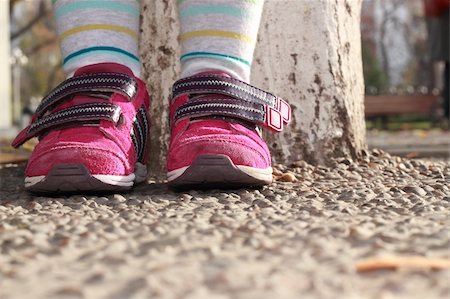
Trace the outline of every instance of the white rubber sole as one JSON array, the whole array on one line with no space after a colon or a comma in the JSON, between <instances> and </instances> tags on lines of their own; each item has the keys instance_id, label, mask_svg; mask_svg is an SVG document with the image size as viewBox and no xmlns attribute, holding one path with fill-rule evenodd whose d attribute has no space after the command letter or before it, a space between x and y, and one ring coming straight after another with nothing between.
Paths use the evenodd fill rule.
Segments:
<instances>
[{"instance_id":1,"label":"white rubber sole","mask_svg":"<svg viewBox=\"0 0 450 299\"><path fill-rule=\"evenodd\" d=\"M236 167L237 168L246 174L255 178L261 180L267 181L272 179L272 175L273 171L272 167L270 167L265 169L253 168L248 166L240 165L235 165ZM169 182L174 180L176 179L185 173L185 171L191 166L187 166L168 172L167 175L167 179Z\"/></svg>"},{"instance_id":2,"label":"white rubber sole","mask_svg":"<svg viewBox=\"0 0 450 299\"><path fill-rule=\"evenodd\" d=\"M167 173L168 184L173 187L194 187L199 186L200 188L205 187L229 187L258 186L266 185L272 182L272 168L261 169L242 165L235 165L227 155L199 155L191 165L174 170Z\"/></svg>"},{"instance_id":3,"label":"white rubber sole","mask_svg":"<svg viewBox=\"0 0 450 299\"><path fill-rule=\"evenodd\" d=\"M126 176L110 175L91 175L86 167L81 164L63 164L57 165L51 170L47 176L34 176L25 178L25 189L32 192L42 192L46 193L51 192L63 192L92 191L94 192L128 190L136 183L139 183L145 181L147 174L147 167L141 163L136 163L134 173Z\"/></svg>"}]
</instances>

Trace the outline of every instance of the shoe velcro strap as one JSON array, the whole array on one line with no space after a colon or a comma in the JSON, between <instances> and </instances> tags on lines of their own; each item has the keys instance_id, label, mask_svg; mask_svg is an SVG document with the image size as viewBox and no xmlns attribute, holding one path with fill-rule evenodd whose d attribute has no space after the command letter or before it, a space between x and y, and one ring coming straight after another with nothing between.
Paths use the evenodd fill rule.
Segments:
<instances>
[{"instance_id":1,"label":"shoe velcro strap","mask_svg":"<svg viewBox=\"0 0 450 299\"><path fill-rule=\"evenodd\" d=\"M75 106L57 111L47 115L37 120L21 131L12 143L12 146L16 148L32 138L40 135L49 130L55 129L66 126L76 124L85 124L96 123L100 120L105 120L113 122L116 126L121 121L122 117L122 112L120 106L109 103L90 103Z\"/></svg>"},{"instance_id":2,"label":"shoe velcro strap","mask_svg":"<svg viewBox=\"0 0 450 299\"><path fill-rule=\"evenodd\" d=\"M241 118L251 122L260 123L264 122L265 118L265 114L264 105L246 102L232 98L216 97L207 97L209 98L191 101L177 108L175 112L174 119L175 122L183 118L196 117L201 117L211 115L229 116Z\"/></svg>"},{"instance_id":3,"label":"shoe velcro strap","mask_svg":"<svg viewBox=\"0 0 450 299\"><path fill-rule=\"evenodd\" d=\"M239 118L265 127L277 132L281 132L285 124L290 123L291 115L291 109L289 104L284 100L260 89L243 82L236 79L217 75L201 75L185 78L175 82L172 91L172 100L182 95L190 95L191 97L188 102L176 108L174 116L174 122L184 118L210 116L216 115Z\"/></svg>"},{"instance_id":4,"label":"shoe velcro strap","mask_svg":"<svg viewBox=\"0 0 450 299\"><path fill-rule=\"evenodd\" d=\"M272 94L239 80L233 78L217 75L197 75L178 80L174 84L172 90L172 99L184 94L205 94L209 93L226 95L240 99L244 101L254 102L275 107L278 98Z\"/></svg>"},{"instance_id":5,"label":"shoe velcro strap","mask_svg":"<svg viewBox=\"0 0 450 299\"><path fill-rule=\"evenodd\" d=\"M68 79L63 82L53 90L42 100L35 113L34 118L39 118L45 114L50 109L54 107L62 101L66 100L68 97L76 94L89 93L108 93L115 92L120 93L125 96L131 101L137 92L137 83L135 79L129 75L118 73L96 73L94 74L84 74Z\"/></svg>"}]
</instances>

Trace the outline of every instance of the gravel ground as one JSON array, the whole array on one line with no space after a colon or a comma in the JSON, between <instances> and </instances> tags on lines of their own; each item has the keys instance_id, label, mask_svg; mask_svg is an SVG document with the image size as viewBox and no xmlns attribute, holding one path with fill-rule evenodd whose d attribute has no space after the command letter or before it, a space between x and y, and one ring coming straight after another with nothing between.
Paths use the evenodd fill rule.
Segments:
<instances>
[{"instance_id":1,"label":"gravel ground","mask_svg":"<svg viewBox=\"0 0 450 299\"><path fill-rule=\"evenodd\" d=\"M0 234L0 298L255 298L372 298L377 299L400 298L450 298L450 270L413 269L407 268L361 272L356 271L357 262L366 258L392 256L396 257L417 256L450 259L450 162L400 159L374 149L362 163L340 158L331 168L314 167L300 161L288 167L278 165L275 170L277 182L268 187L256 190L223 190L175 192L168 190L164 183L151 181L127 194L112 194L107 196L35 197L22 190L23 165L1 165Z\"/></svg>"}]
</instances>

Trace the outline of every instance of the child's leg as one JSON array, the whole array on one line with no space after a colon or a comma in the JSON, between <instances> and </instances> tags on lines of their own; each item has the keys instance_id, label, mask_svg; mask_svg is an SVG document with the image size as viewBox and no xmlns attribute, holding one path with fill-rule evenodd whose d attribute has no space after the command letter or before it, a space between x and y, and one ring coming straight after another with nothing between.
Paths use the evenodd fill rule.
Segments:
<instances>
[{"instance_id":1,"label":"child's leg","mask_svg":"<svg viewBox=\"0 0 450 299\"><path fill-rule=\"evenodd\" d=\"M57 28L61 43L64 68L69 79L64 81L42 100L33 117L32 124L23 130L13 142L13 146L17 147L30 138L39 137L39 143L35 148L28 162L26 170L25 186L28 190L42 192L110 191L129 189L136 182L144 180L146 175L147 149L149 97L144 83L139 79L140 67L138 56L139 0L54 0Z\"/></svg>"},{"instance_id":2,"label":"child's leg","mask_svg":"<svg viewBox=\"0 0 450 299\"><path fill-rule=\"evenodd\" d=\"M212 70L218 70L223 71L238 79L249 82L250 71L264 0L178 0L181 25L180 39L182 48L182 78L201 72Z\"/></svg>"},{"instance_id":3,"label":"child's leg","mask_svg":"<svg viewBox=\"0 0 450 299\"><path fill-rule=\"evenodd\" d=\"M285 102L274 96L248 84L250 75L250 68L253 56L263 4L263 0L178 0L181 20L182 68L182 78L175 83L172 89L171 112L171 140L167 164L169 183L173 186L181 186L203 184L214 187L224 185L238 187L249 185L263 185L272 182L271 156L268 149L258 130L258 126L264 126L280 131L285 123L289 121L290 112L289 107Z\"/></svg>"},{"instance_id":4,"label":"child's leg","mask_svg":"<svg viewBox=\"0 0 450 299\"><path fill-rule=\"evenodd\" d=\"M60 38L64 70L69 77L79 68L91 64L110 62L115 62L129 67L137 77L140 73L140 65L138 55L139 9L139 0L53 0L58 33Z\"/></svg>"}]
</instances>

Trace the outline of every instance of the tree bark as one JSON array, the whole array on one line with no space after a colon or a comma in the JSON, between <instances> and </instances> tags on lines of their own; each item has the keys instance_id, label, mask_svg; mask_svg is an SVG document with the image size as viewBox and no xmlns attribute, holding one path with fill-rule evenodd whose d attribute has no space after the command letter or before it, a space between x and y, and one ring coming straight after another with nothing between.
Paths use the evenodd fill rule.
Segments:
<instances>
[{"instance_id":1,"label":"tree bark","mask_svg":"<svg viewBox=\"0 0 450 299\"><path fill-rule=\"evenodd\" d=\"M142 4L142 15L143 13L141 28L140 55L143 65L143 77L147 84L151 98L151 117L150 140L150 169L153 174L161 175L165 172L166 156L168 148L169 131L168 112L168 105L171 87L174 81L178 79L180 68L179 58L180 56L180 49L178 41L179 29L179 25L176 6L176 1L170 0L145 0Z\"/></svg>"},{"instance_id":2,"label":"tree bark","mask_svg":"<svg viewBox=\"0 0 450 299\"><path fill-rule=\"evenodd\" d=\"M361 0L316 0L312 1L266 0L252 71L252 84L275 93L288 100L293 108L293 122L280 134L264 134L276 163L288 163L302 159L315 164L328 164L333 157L346 157L357 158L361 150L366 148L363 99L364 93L361 53L360 28L360 18ZM144 77L147 82L152 96L151 167L155 173L160 173L164 169L169 127L168 122L167 104L171 85L177 78L179 70L178 24L175 1L167 0L161 1L143 0L143 11L141 52L144 68Z\"/></svg>"},{"instance_id":3,"label":"tree bark","mask_svg":"<svg viewBox=\"0 0 450 299\"><path fill-rule=\"evenodd\" d=\"M314 164L329 164L334 157L346 157L357 158L362 149L366 149L364 111L364 88L361 51L360 24L361 0L354 0L274 1L267 0L265 5L252 72L252 83L279 94L290 102L293 109L293 122L279 135L265 135L275 161L286 162L305 160Z\"/></svg>"}]
</instances>

